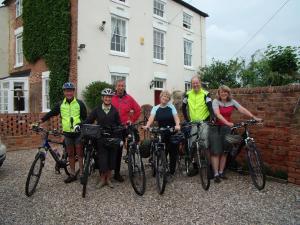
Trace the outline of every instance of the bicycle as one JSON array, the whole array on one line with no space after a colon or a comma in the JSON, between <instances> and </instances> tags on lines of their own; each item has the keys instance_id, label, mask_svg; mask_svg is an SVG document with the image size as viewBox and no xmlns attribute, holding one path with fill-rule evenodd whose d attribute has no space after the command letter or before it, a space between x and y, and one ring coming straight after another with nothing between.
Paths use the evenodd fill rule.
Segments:
<instances>
[{"instance_id":1,"label":"bicycle","mask_svg":"<svg viewBox=\"0 0 300 225\"><path fill-rule=\"evenodd\" d=\"M226 141L231 144L235 145L233 151L229 156L227 162L227 168L230 163L234 161L243 148L245 147L246 153L246 158L250 175L253 183L255 187L259 190L264 189L266 181L266 177L265 173L264 166L261 156L260 150L257 147L254 138L250 137L248 126L255 125L259 123L258 121L251 119L253 120L249 120L234 124L234 125L231 129L231 135L225 136ZM237 131L240 127L244 129L242 135L236 135Z\"/></svg>"},{"instance_id":2,"label":"bicycle","mask_svg":"<svg viewBox=\"0 0 300 225\"><path fill-rule=\"evenodd\" d=\"M42 170L45 165L45 161L48 153L49 152L56 163L55 168L56 173L60 173L60 169L64 169L65 173L69 176L70 175L68 167L69 167L68 156L67 151L66 153L64 142L60 142L48 139L48 136L51 135L58 137L63 135L56 130L49 131L39 126L39 124L35 124L30 128L35 132L42 133L42 142L43 142L42 146L38 148L38 151L33 162L31 166L26 180L25 191L26 196L30 197L35 191L41 176ZM50 143L58 144L63 146L61 153L51 148Z\"/></svg>"},{"instance_id":3,"label":"bicycle","mask_svg":"<svg viewBox=\"0 0 300 225\"><path fill-rule=\"evenodd\" d=\"M190 122L182 124L182 132L184 133L185 139L184 145L185 145L184 149L185 149L184 153L179 157L179 161L180 160L184 159L185 169L186 174L189 174L192 163L196 163L197 164L200 176L201 184L204 190L208 190L210 186L209 169L210 164L209 157L209 151L205 144L205 140L201 138L201 134L203 131L203 124L209 125L213 125L211 122L201 121L198 122ZM190 135L190 131L193 126L196 126L197 129L195 133L191 134ZM191 143L190 138L196 135L196 139ZM181 162L178 163L181 165Z\"/></svg>"},{"instance_id":4,"label":"bicycle","mask_svg":"<svg viewBox=\"0 0 300 225\"><path fill-rule=\"evenodd\" d=\"M163 144L163 135L169 134L173 132L174 132L174 128L166 127L167 128L152 127L148 129L153 136L151 139L150 158L150 163L152 171L152 177L156 176L156 181L158 193L162 195L164 193L167 181L167 174L168 168L166 154L166 146L164 142Z\"/></svg>"},{"instance_id":5,"label":"bicycle","mask_svg":"<svg viewBox=\"0 0 300 225\"><path fill-rule=\"evenodd\" d=\"M146 179L144 167L138 143L139 139L137 131L136 126L144 122L139 122L141 123L133 124L129 124L127 127L127 144L128 168L129 178L132 186L134 190L138 195L142 195L145 193L146 183Z\"/></svg>"},{"instance_id":6,"label":"bicycle","mask_svg":"<svg viewBox=\"0 0 300 225\"><path fill-rule=\"evenodd\" d=\"M80 132L84 140L84 158L83 169L83 173L80 179L80 182L83 186L82 193L82 197L85 198L86 194L86 189L88 181L88 178L92 173L95 169L96 163L95 164L96 154L96 149L95 147L96 143L95 143L97 139L101 138L102 132L101 126L92 124L83 124L80 129Z\"/></svg>"},{"instance_id":7,"label":"bicycle","mask_svg":"<svg viewBox=\"0 0 300 225\"><path fill-rule=\"evenodd\" d=\"M88 182L88 178L95 169L96 167L96 163L95 161L97 157L96 145L96 141L100 139L105 139L106 145L108 146L112 146L118 144L120 144L120 139L111 137L113 133L117 133L124 129L123 127L105 128L104 128L99 125L89 124L83 124L80 129L81 134L82 136L85 140L84 149L84 157L83 174L80 179L80 182L83 186L82 193L82 197L85 198L86 194L86 189Z\"/></svg>"}]
</instances>

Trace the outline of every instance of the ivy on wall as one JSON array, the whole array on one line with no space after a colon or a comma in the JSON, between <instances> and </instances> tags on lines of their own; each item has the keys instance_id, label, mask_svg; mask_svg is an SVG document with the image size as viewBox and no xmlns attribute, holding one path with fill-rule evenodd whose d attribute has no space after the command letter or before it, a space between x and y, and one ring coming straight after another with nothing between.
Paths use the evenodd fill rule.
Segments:
<instances>
[{"instance_id":1,"label":"ivy on wall","mask_svg":"<svg viewBox=\"0 0 300 225\"><path fill-rule=\"evenodd\" d=\"M23 0L23 49L24 55L28 62L32 63L36 62L40 58L44 59L50 71L50 89L49 94L51 107L58 101L61 100L63 95L62 88L63 83L68 82L69 74L70 52L71 29L70 0Z\"/></svg>"}]
</instances>

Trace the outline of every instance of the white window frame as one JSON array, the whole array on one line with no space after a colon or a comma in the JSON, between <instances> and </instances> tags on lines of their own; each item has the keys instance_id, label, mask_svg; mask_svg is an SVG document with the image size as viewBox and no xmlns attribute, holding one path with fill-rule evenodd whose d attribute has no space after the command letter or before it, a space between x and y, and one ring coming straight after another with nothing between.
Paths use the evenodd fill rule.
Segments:
<instances>
[{"instance_id":1,"label":"white window frame","mask_svg":"<svg viewBox=\"0 0 300 225\"><path fill-rule=\"evenodd\" d=\"M9 111L8 107L9 103L9 89L10 85L9 81L0 81L0 112L1 114L8 113ZM4 84L8 84L8 87L4 88ZM7 100L6 102L5 100L5 96ZM5 111L4 108L7 108Z\"/></svg>"},{"instance_id":2,"label":"white window frame","mask_svg":"<svg viewBox=\"0 0 300 225\"><path fill-rule=\"evenodd\" d=\"M23 66L24 61L23 52L23 35L22 37L23 31L23 27L19 27L14 31L15 37L15 64L14 68L20 67ZM19 41L17 40L21 38L21 41ZM20 43L21 47L19 45ZM21 52L20 50L21 48ZM20 55L20 59L19 57Z\"/></svg>"},{"instance_id":3,"label":"white window frame","mask_svg":"<svg viewBox=\"0 0 300 225\"><path fill-rule=\"evenodd\" d=\"M110 81L111 85L115 86L115 82L118 80L125 80L125 84L127 88L127 78L129 74L121 73L111 72L110 75ZM114 81L113 82L113 77L117 77L122 79L117 79Z\"/></svg>"},{"instance_id":4,"label":"white window frame","mask_svg":"<svg viewBox=\"0 0 300 225\"><path fill-rule=\"evenodd\" d=\"M190 30L192 29L193 17L193 16L188 13L184 12L183 11L183 15L182 19L183 25L182 25L184 29ZM190 19L190 21L186 21L186 18Z\"/></svg>"},{"instance_id":5,"label":"white window frame","mask_svg":"<svg viewBox=\"0 0 300 225\"><path fill-rule=\"evenodd\" d=\"M15 5L16 3L16 18L22 15L23 10L23 6L22 3L23 5L23 0L16 0Z\"/></svg>"},{"instance_id":6,"label":"white window frame","mask_svg":"<svg viewBox=\"0 0 300 225\"><path fill-rule=\"evenodd\" d=\"M184 39L183 43L184 47L183 45L184 49L184 67L189 68L193 68L193 41L186 39ZM190 44L190 52L186 52L186 44ZM188 60L186 64L186 56L187 57L190 57L190 61L188 58L187 59Z\"/></svg>"},{"instance_id":7,"label":"white window frame","mask_svg":"<svg viewBox=\"0 0 300 225\"><path fill-rule=\"evenodd\" d=\"M165 79L155 78L154 81L154 86L153 84L154 90L164 90L165 88L165 84L166 80ZM162 87L159 87L161 86L157 84L162 84Z\"/></svg>"},{"instance_id":8,"label":"white window frame","mask_svg":"<svg viewBox=\"0 0 300 225\"><path fill-rule=\"evenodd\" d=\"M158 63L166 64L166 32L162 30L160 30L156 28L154 28L153 31L153 62ZM161 45L156 45L155 40L155 32L159 33L163 35L163 44ZM155 54L155 47L162 48L162 52L163 58L158 58L154 57L158 54Z\"/></svg>"},{"instance_id":9,"label":"white window frame","mask_svg":"<svg viewBox=\"0 0 300 225\"><path fill-rule=\"evenodd\" d=\"M167 2L164 0L153 0L153 17L154 17L158 19L163 19L165 21L167 16L166 15L166 7L167 3L166 5ZM155 8L155 3L163 5L163 10ZM163 15L163 16L160 15L155 13L155 9L161 11L162 11Z\"/></svg>"},{"instance_id":10,"label":"white window frame","mask_svg":"<svg viewBox=\"0 0 300 225\"><path fill-rule=\"evenodd\" d=\"M112 2L125 6L129 7L129 0L123 0L125 1L119 0L111 0Z\"/></svg>"},{"instance_id":11,"label":"white window frame","mask_svg":"<svg viewBox=\"0 0 300 225\"><path fill-rule=\"evenodd\" d=\"M16 77L14 78L7 78L0 81L1 87L2 85L2 84L7 82L9 83L8 98L8 113L18 113L18 111L15 111L14 108L14 83L23 82L24 84L24 105L25 110L19 112L22 113L28 113L29 111L29 82L28 77Z\"/></svg>"},{"instance_id":12,"label":"white window frame","mask_svg":"<svg viewBox=\"0 0 300 225\"><path fill-rule=\"evenodd\" d=\"M185 85L184 89L185 87L185 92L187 92L187 91L192 89L192 86L191 81L185 81Z\"/></svg>"},{"instance_id":13,"label":"white window frame","mask_svg":"<svg viewBox=\"0 0 300 225\"><path fill-rule=\"evenodd\" d=\"M49 79L50 71L44 71L46 72L42 72L42 112L49 112L50 110L50 98L49 93L50 87L48 87L48 94L47 91L47 87L46 89L47 82L48 80L48 84L49 86L50 77ZM48 95L49 103L49 108L47 102L47 97Z\"/></svg>"},{"instance_id":14,"label":"white window frame","mask_svg":"<svg viewBox=\"0 0 300 225\"><path fill-rule=\"evenodd\" d=\"M112 55L128 57L128 19L117 15L111 14L111 30L110 45L110 52ZM113 28L112 19L115 18L116 20L120 20L125 22L125 36L122 37L126 39L125 40L124 52L122 51L113 50L112 47L112 39L114 34L113 33ZM120 43L121 45L121 42ZM120 47L121 49L121 46Z\"/></svg>"}]
</instances>

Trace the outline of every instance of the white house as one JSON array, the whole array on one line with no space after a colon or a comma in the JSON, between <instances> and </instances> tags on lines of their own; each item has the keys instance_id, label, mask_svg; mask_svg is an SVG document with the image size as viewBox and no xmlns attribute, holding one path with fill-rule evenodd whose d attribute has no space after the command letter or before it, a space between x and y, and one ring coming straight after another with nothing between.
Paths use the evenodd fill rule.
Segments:
<instances>
[{"instance_id":1,"label":"white house","mask_svg":"<svg viewBox=\"0 0 300 225\"><path fill-rule=\"evenodd\" d=\"M79 97L88 84L94 81L105 81L113 84L118 79L126 79L127 91L141 104L152 104L157 103L160 91L166 89L170 91L187 89L190 85L190 79L196 72L199 66L204 66L206 59L206 48L205 19L207 14L181 0L88 0L78 0L78 59L77 70L78 74L77 81Z\"/></svg>"}]
</instances>

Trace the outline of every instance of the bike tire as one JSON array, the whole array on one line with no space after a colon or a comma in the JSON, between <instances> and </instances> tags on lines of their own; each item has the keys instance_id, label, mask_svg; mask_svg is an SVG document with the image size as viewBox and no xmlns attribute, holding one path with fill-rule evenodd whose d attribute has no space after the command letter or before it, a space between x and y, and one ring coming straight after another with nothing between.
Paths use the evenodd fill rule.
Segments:
<instances>
[{"instance_id":1,"label":"bike tire","mask_svg":"<svg viewBox=\"0 0 300 225\"><path fill-rule=\"evenodd\" d=\"M83 186L82 193L82 197L85 198L86 194L86 189L88 181L88 177L90 173L90 166L91 152L89 151L87 151L85 157L83 168L83 174L81 178L81 181L80 181Z\"/></svg>"},{"instance_id":2,"label":"bike tire","mask_svg":"<svg viewBox=\"0 0 300 225\"><path fill-rule=\"evenodd\" d=\"M31 196L32 196L35 191L41 176L42 170L44 166L44 159L42 159L42 156L40 152L38 153L37 153L33 162L31 166L26 180L25 191L26 196L30 197ZM33 176L37 178L33 181ZM31 184L32 180L33 182L33 186L31 186L32 182Z\"/></svg>"},{"instance_id":3,"label":"bike tire","mask_svg":"<svg viewBox=\"0 0 300 225\"><path fill-rule=\"evenodd\" d=\"M201 148L197 143L197 149L196 153L197 157L197 162L200 176L201 184L204 190L208 190L210 186L209 169L209 162L207 149L205 149Z\"/></svg>"},{"instance_id":4,"label":"bike tire","mask_svg":"<svg viewBox=\"0 0 300 225\"><path fill-rule=\"evenodd\" d=\"M167 181L167 168L166 155L164 150L160 150L157 154L156 159L156 180L158 192L161 196L164 193Z\"/></svg>"},{"instance_id":5,"label":"bike tire","mask_svg":"<svg viewBox=\"0 0 300 225\"><path fill-rule=\"evenodd\" d=\"M265 173L264 166L261 156L260 152L257 148L255 144L256 143L250 142L246 144L247 156L247 161L250 175L253 183L255 187L259 190L260 190L264 189L266 181L266 177Z\"/></svg>"},{"instance_id":6,"label":"bike tire","mask_svg":"<svg viewBox=\"0 0 300 225\"><path fill-rule=\"evenodd\" d=\"M131 184L133 188L136 193L137 194L141 196L145 193L146 183L146 179L144 167L142 159L139 152L138 147L136 149L130 148L129 147L128 158L128 167L129 177ZM137 182L135 181L139 180L142 182Z\"/></svg>"}]
</instances>

